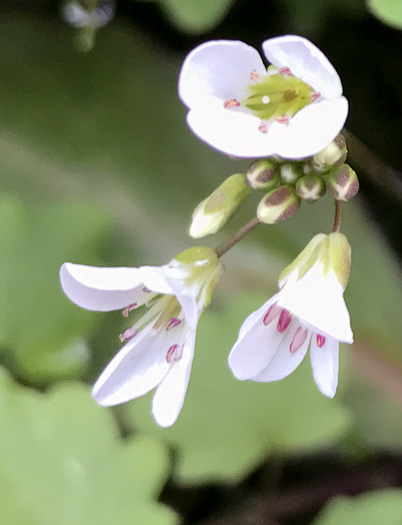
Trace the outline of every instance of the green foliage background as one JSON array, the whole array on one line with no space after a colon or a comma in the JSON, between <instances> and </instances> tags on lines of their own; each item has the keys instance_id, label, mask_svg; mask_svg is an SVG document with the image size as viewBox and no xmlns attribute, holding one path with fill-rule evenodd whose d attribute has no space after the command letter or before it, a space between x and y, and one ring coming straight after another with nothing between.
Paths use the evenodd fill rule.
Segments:
<instances>
[{"instance_id":1,"label":"green foliage background","mask_svg":"<svg viewBox=\"0 0 402 525\"><path fill-rule=\"evenodd\" d=\"M291 377L274 385L235 382L225 362L243 319L275 291L278 273L316 233L331 228L332 204L328 197L313 206L305 205L294 220L255 232L225 257L226 271L211 308L201 320L192 377L185 406L176 426L160 430L149 416L150 396L113 411L98 407L91 399L88 386L119 347L118 335L125 329L120 313L98 314L79 310L64 297L58 284L58 269L64 261L101 265L163 264L192 243L187 234L191 211L225 177L246 168L247 163L226 158L197 141L185 124L186 111L176 95L177 77L185 52L175 52L121 14L98 34L91 53L77 51L73 41L80 37L52 11L18 10L5 5L0 20L0 250L0 356L3 369L0 376L0 522L8 525L99 524L103 523L165 525L179 523L180 516L156 500L168 478L183 485L213 482L237 484L269 457L284 458L327 451L339 453L347 463L382 448L400 453L402 441L401 374L402 367L400 309L402 287L398 265L383 235L358 199L345 208L344 229L353 247L352 277L346 296L351 313L356 345L342 349L342 370L339 392L335 400L324 399L314 386L308 361ZM159 16L165 16L172 30L201 40L204 32L213 30L219 38L219 25L236 6L234 1L197 2L159 0ZM401 522L401 493L387 490L353 500L333 501L318 517L315 524L374 523L371 509L380 507L391 525ZM287 0L288 31L297 29L311 39L318 31L318 15L309 15L317 1L307 7L297 0ZM368 15L365 6L328 2L326 16L334 11L349 20ZM209 242L215 245L251 217L257 201L251 201L225 230ZM370 7L383 21L400 13L392 2L371 2Z\"/></svg>"}]
</instances>

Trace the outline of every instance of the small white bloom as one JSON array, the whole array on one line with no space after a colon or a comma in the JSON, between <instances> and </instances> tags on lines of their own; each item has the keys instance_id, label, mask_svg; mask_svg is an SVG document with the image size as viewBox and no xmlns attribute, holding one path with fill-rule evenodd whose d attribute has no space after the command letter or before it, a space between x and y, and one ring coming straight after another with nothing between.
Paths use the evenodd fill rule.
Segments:
<instances>
[{"instance_id":1,"label":"small white bloom","mask_svg":"<svg viewBox=\"0 0 402 525\"><path fill-rule=\"evenodd\" d=\"M62 6L62 16L67 22L76 27L86 27L92 25L99 28L104 26L112 20L115 10L115 4L114 0L103 0L99 2L94 10L92 11L85 9L79 1L73 0L65 2Z\"/></svg>"},{"instance_id":2,"label":"small white bloom","mask_svg":"<svg viewBox=\"0 0 402 525\"><path fill-rule=\"evenodd\" d=\"M193 132L202 140L222 152L239 157L266 157L274 154L291 159L308 157L316 154L330 143L338 134L343 127L348 113L348 102L342 95L342 85L337 72L323 53L307 39L293 34L266 40L262 46L266 58L273 65L266 69L258 52L244 42L221 40L207 42L197 47L186 57L181 70L178 89L180 98L189 109L187 121Z\"/></svg>"},{"instance_id":3,"label":"small white bloom","mask_svg":"<svg viewBox=\"0 0 402 525\"><path fill-rule=\"evenodd\" d=\"M294 371L304 358L309 346L314 379L321 392L328 397L334 397L338 382L339 342L352 343L353 339L349 314L343 298L343 293L349 277L350 261L350 247L345 235L338 233L328 235L320 234L315 237L291 265L286 268L280 278L280 291L246 319L240 330L238 338L229 355L229 364L233 373L238 379L265 382L280 380Z\"/></svg>"},{"instance_id":4,"label":"small white bloom","mask_svg":"<svg viewBox=\"0 0 402 525\"><path fill-rule=\"evenodd\" d=\"M189 248L181 253L167 265L159 267L145 266L137 268L102 268L66 263L61 267L60 277L63 290L74 303L89 310L108 311L123 309L123 316L128 317L131 311L141 306L147 306L147 312L120 336L121 340L128 341L107 366L93 387L92 395L100 405L109 406L120 404L144 395L155 388L152 408L153 416L158 424L165 427L172 425L176 420L182 408L191 372L197 324L201 313L211 300L213 291L222 272L222 266L214 250L208 247Z\"/></svg>"}]
</instances>

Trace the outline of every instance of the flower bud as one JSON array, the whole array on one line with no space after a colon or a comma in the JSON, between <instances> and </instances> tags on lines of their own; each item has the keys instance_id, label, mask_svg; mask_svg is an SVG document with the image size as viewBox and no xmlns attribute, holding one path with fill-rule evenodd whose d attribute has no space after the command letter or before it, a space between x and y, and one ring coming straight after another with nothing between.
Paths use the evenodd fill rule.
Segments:
<instances>
[{"instance_id":1,"label":"flower bud","mask_svg":"<svg viewBox=\"0 0 402 525\"><path fill-rule=\"evenodd\" d=\"M293 188L289 186L281 186L273 190L266 194L260 203L257 209L257 215L260 221L267 224L273 224L291 218L299 209L301 201L299 196L295 192Z\"/></svg>"},{"instance_id":2,"label":"flower bud","mask_svg":"<svg viewBox=\"0 0 402 525\"><path fill-rule=\"evenodd\" d=\"M327 186L335 198L336 199L342 201L348 201L356 195L359 189L359 182L355 171L346 164L341 164L343 165L333 167L326 177Z\"/></svg>"},{"instance_id":3,"label":"flower bud","mask_svg":"<svg viewBox=\"0 0 402 525\"><path fill-rule=\"evenodd\" d=\"M279 186L279 168L277 163L269 159L263 159L255 161L249 168L246 176L247 178L247 182L252 189L259 190L263 190L267 191Z\"/></svg>"},{"instance_id":4,"label":"flower bud","mask_svg":"<svg viewBox=\"0 0 402 525\"><path fill-rule=\"evenodd\" d=\"M297 181L295 189L297 194L304 200L310 202L314 202L323 196L326 192L326 185L323 179L313 174L307 174L302 177Z\"/></svg>"},{"instance_id":5,"label":"flower bud","mask_svg":"<svg viewBox=\"0 0 402 525\"><path fill-rule=\"evenodd\" d=\"M234 174L226 179L210 196L199 204L193 213L190 234L193 238L200 238L210 234L216 233L237 210L246 199L251 192L251 188L247 184L245 174Z\"/></svg>"},{"instance_id":6,"label":"flower bud","mask_svg":"<svg viewBox=\"0 0 402 525\"><path fill-rule=\"evenodd\" d=\"M328 171L333 166L338 166L344 163L347 157L347 148L345 139L343 135L339 134L328 146L319 152L313 157L312 162L313 168L317 171L322 173Z\"/></svg>"},{"instance_id":7,"label":"flower bud","mask_svg":"<svg viewBox=\"0 0 402 525\"><path fill-rule=\"evenodd\" d=\"M280 165L280 176L282 183L287 184L295 184L298 179L303 175L303 168L301 164L294 162L285 162Z\"/></svg>"}]
</instances>

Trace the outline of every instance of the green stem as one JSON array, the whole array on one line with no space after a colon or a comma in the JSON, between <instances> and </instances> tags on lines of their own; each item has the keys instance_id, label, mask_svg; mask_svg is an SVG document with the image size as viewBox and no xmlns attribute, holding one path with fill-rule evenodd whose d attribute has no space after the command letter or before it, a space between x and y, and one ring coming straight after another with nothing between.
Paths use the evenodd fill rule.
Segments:
<instances>
[{"instance_id":1,"label":"green stem","mask_svg":"<svg viewBox=\"0 0 402 525\"><path fill-rule=\"evenodd\" d=\"M338 200L335 200L335 210L333 228L332 232L339 232L340 230L342 219L342 202Z\"/></svg>"},{"instance_id":2,"label":"green stem","mask_svg":"<svg viewBox=\"0 0 402 525\"><path fill-rule=\"evenodd\" d=\"M241 240L244 236L262 222L256 217L250 221L242 227L231 237L227 239L216 248L215 250L219 259L221 257Z\"/></svg>"}]
</instances>

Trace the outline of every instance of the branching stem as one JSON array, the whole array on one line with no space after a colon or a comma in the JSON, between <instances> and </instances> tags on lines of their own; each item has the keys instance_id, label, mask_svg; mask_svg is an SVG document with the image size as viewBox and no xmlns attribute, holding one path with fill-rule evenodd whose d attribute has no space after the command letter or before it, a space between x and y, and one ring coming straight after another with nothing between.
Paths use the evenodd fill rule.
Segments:
<instances>
[{"instance_id":1,"label":"branching stem","mask_svg":"<svg viewBox=\"0 0 402 525\"><path fill-rule=\"evenodd\" d=\"M216 252L218 257L220 258L243 238L247 234L262 222L256 217L250 221L243 226L231 237L227 239L216 248Z\"/></svg>"}]
</instances>

